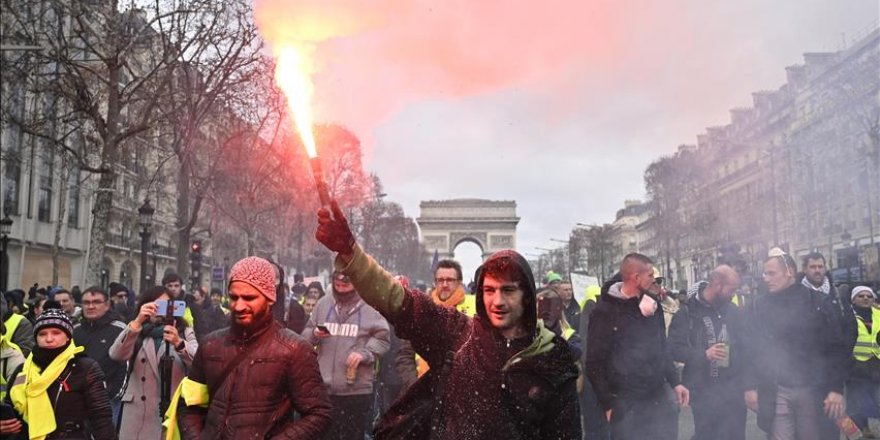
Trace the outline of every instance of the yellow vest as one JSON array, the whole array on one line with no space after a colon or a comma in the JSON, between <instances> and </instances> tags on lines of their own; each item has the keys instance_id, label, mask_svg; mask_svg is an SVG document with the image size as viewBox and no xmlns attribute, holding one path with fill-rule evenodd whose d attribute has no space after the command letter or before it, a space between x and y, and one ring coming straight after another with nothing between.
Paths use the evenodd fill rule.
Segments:
<instances>
[{"instance_id":1,"label":"yellow vest","mask_svg":"<svg viewBox=\"0 0 880 440\"><path fill-rule=\"evenodd\" d=\"M858 336L853 351L854 358L858 361L867 361L875 357L880 359L880 346L877 342L878 333L880 333L880 311L876 308L872 308L872 328L869 333L864 322L860 317L856 317L858 328Z\"/></svg>"},{"instance_id":2,"label":"yellow vest","mask_svg":"<svg viewBox=\"0 0 880 440\"><path fill-rule=\"evenodd\" d=\"M475 316L476 312L476 304L475 295L469 294L465 294L464 299L461 303L456 306L457 310L471 317Z\"/></svg>"},{"instance_id":3,"label":"yellow vest","mask_svg":"<svg viewBox=\"0 0 880 440\"><path fill-rule=\"evenodd\" d=\"M21 351L20 347L12 341L13 335L21 321L26 318L24 316L16 313L13 313L4 323L5 331L2 336L3 340L4 338L8 344L18 350Z\"/></svg>"}]
</instances>

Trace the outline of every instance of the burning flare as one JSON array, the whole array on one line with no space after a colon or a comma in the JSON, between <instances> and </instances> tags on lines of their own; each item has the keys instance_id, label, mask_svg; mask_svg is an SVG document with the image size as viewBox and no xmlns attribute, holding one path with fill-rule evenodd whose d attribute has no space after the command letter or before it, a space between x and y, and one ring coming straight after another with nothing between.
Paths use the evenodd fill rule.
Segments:
<instances>
[{"instance_id":1,"label":"burning flare","mask_svg":"<svg viewBox=\"0 0 880 440\"><path fill-rule=\"evenodd\" d=\"M285 94L289 108L292 114L297 129L310 158L317 157L316 145L312 128L313 123L312 108L312 99L314 92L314 87L312 81L312 76L314 72L314 66L312 57L313 49L303 45L299 47L282 47L276 51L275 81Z\"/></svg>"}]
</instances>

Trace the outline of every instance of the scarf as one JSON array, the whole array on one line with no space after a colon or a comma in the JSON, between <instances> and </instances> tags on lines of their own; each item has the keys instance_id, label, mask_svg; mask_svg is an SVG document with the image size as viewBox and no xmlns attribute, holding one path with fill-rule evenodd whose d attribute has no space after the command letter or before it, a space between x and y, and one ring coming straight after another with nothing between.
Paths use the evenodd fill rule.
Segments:
<instances>
[{"instance_id":1,"label":"scarf","mask_svg":"<svg viewBox=\"0 0 880 440\"><path fill-rule=\"evenodd\" d=\"M463 302L465 298L465 293L463 288L460 283L455 291L445 300L440 299L439 294L439 289L435 288L431 293L431 297L434 303L454 308Z\"/></svg>"},{"instance_id":2,"label":"scarf","mask_svg":"<svg viewBox=\"0 0 880 440\"><path fill-rule=\"evenodd\" d=\"M29 426L29 439L42 440L57 429L53 405L47 393L48 388L55 382L67 366L69 361L77 354L84 351L84 347L77 346L71 341L65 349L53 359L45 369L41 369L34 361L32 353L27 359L16 382L23 377L24 385L14 385L10 391L10 396L14 406Z\"/></svg>"},{"instance_id":3,"label":"scarf","mask_svg":"<svg viewBox=\"0 0 880 440\"><path fill-rule=\"evenodd\" d=\"M804 276L801 283L809 289L827 294L830 294L831 288L830 283L828 277L823 277L823 283L820 287L816 287L808 280L806 276Z\"/></svg>"}]
</instances>

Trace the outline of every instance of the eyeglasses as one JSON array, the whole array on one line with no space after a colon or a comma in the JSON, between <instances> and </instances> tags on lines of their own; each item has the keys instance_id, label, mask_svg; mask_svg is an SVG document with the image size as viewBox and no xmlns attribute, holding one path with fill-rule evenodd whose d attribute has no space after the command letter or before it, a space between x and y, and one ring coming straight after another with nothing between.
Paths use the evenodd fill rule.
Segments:
<instances>
[{"instance_id":1,"label":"eyeglasses","mask_svg":"<svg viewBox=\"0 0 880 440\"><path fill-rule=\"evenodd\" d=\"M458 283L459 280L455 278L435 278L435 283L438 284L453 284Z\"/></svg>"},{"instance_id":2,"label":"eyeglasses","mask_svg":"<svg viewBox=\"0 0 880 440\"><path fill-rule=\"evenodd\" d=\"M95 300L93 301L84 301L83 300L82 305L86 307L93 306L98 306L103 304L106 302L103 300Z\"/></svg>"},{"instance_id":3,"label":"eyeglasses","mask_svg":"<svg viewBox=\"0 0 880 440\"><path fill-rule=\"evenodd\" d=\"M654 283L658 285L658 286L662 286L665 280L663 277L658 277L654 279Z\"/></svg>"},{"instance_id":4,"label":"eyeglasses","mask_svg":"<svg viewBox=\"0 0 880 440\"><path fill-rule=\"evenodd\" d=\"M858 294L854 296L856 297L854 298L860 298L873 299L873 295L869 294Z\"/></svg>"}]
</instances>

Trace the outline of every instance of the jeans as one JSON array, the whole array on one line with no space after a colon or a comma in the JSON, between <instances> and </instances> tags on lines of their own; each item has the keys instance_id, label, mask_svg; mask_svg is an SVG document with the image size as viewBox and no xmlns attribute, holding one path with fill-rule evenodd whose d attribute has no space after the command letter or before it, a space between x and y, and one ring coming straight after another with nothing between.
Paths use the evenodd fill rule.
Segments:
<instances>
[{"instance_id":1,"label":"jeans","mask_svg":"<svg viewBox=\"0 0 880 440\"><path fill-rule=\"evenodd\" d=\"M860 429L866 429L868 426L868 418L880 418L880 384L870 378L857 378L851 379L847 382L847 406L848 412L853 420Z\"/></svg>"},{"instance_id":2,"label":"jeans","mask_svg":"<svg viewBox=\"0 0 880 440\"><path fill-rule=\"evenodd\" d=\"M811 388L801 387L790 388L779 386L776 398L775 414L769 434L769 440L822 440L823 423L819 419L828 419L821 410L824 397Z\"/></svg>"}]
</instances>

